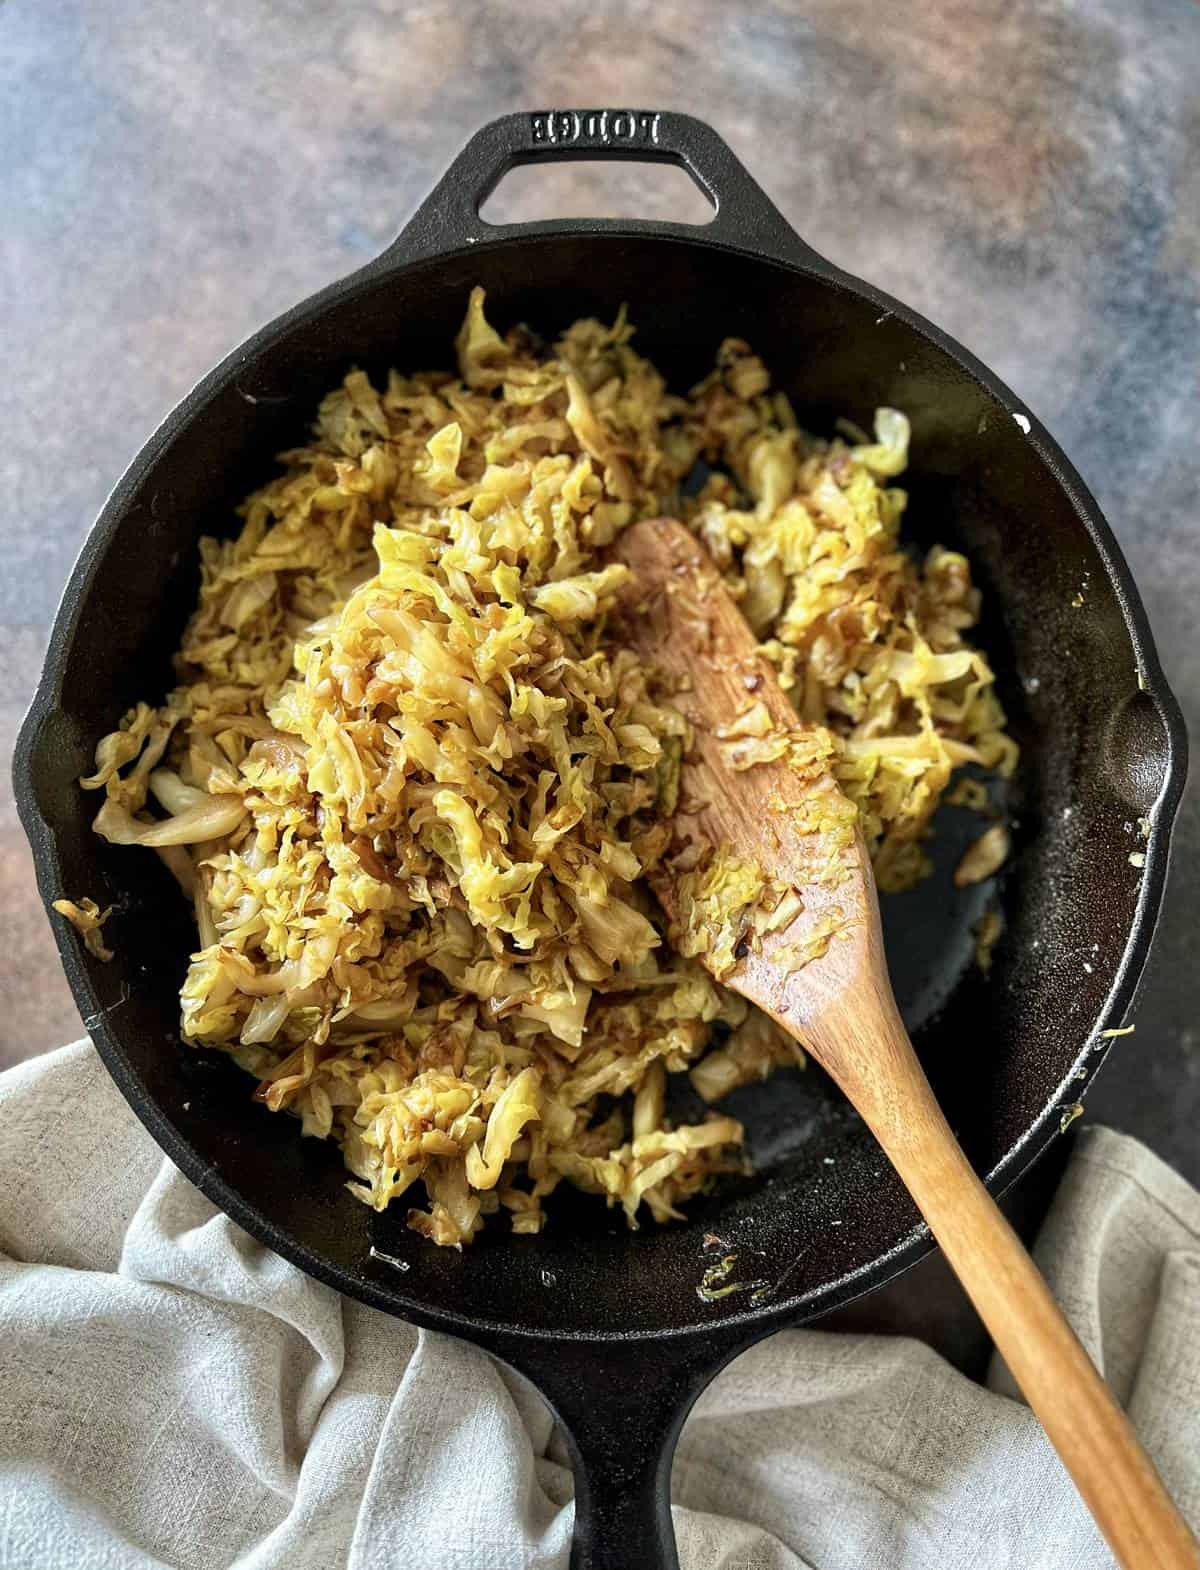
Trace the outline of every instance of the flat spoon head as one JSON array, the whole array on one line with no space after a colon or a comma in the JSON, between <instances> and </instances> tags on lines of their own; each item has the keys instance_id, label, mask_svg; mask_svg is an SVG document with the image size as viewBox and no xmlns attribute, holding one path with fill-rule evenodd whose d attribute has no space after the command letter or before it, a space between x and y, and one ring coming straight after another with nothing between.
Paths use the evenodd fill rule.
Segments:
<instances>
[{"instance_id":1,"label":"flat spoon head","mask_svg":"<svg viewBox=\"0 0 1200 1570\"><path fill-rule=\"evenodd\" d=\"M704 547L674 519L652 519L625 530L615 553L632 571L620 603L621 635L660 675L663 695L689 721L691 741L682 759L671 842L652 884L671 921L673 938L724 982L796 1034L840 1082L847 1012L894 1010L884 962L874 881L855 813L833 777L834 745L825 728L802 724ZM753 893L756 867L765 881L756 899L729 915L729 902Z\"/></svg>"}]
</instances>

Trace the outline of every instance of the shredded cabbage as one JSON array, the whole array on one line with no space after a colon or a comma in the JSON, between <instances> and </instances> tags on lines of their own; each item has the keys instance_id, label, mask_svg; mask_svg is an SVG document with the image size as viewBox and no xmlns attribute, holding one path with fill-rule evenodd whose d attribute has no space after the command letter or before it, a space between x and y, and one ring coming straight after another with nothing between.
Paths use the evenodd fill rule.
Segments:
<instances>
[{"instance_id":1,"label":"shredded cabbage","mask_svg":"<svg viewBox=\"0 0 1200 1570\"><path fill-rule=\"evenodd\" d=\"M104 963L113 959L113 951L105 945L101 929L113 911L111 906L101 910L97 903L89 898L83 898L77 902L62 898L52 902L52 909L71 923L81 935L88 952Z\"/></svg>"},{"instance_id":2,"label":"shredded cabbage","mask_svg":"<svg viewBox=\"0 0 1200 1570\"><path fill-rule=\"evenodd\" d=\"M723 738L735 769L786 756L795 769L832 770L843 790L813 808L849 842L861 821L882 888L901 887L923 874L929 821L959 763L1011 770L1015 757L985 659L963 639L979 611L965 558L937 547L918 564L898 544L904 492L886 485L905 467L909 425L898 411L879 410L874 443L809 438L746 344L726 341L711 375L684 399L632 348L629 322L579 321L551 348L522 327L496 332L475 289L456 345L459 369L371 380L356 370L322 402L310 441L282 456L283 471L245 501L234 537L202 540L200 597L179 652L180 685L159 708L140 703L100 745L86 787L106 793L95 828L112 842L156 849L194 903L199 938L180 991L184 1038L229 1053L259 1080L258 1100L342 1147L355 1195L378 1209L408 1195L410 1226L439 1245L462 1246L501 1211L519 1233L539 1230L547 1197L564 1178L636 1217L669 1218L717 1173L741 1166L742 1128L725 1115L675 1127L667 1109L668 1076L689 1072L707 1100L802 1053L696 961L728 974L743 944L790 921L796 896L717 849L689 884L683 921L670 930L646 883L665 851L689 730L630 651L615 645L608 615L628 575L605 551L631 520L673 511L706 542L799 711L796 732L775 733L753 704ZM703 457L712 469L698 494L682 496L680 484ZM705 1056L716 1021L733 1033Z\"/></svg>"},{"instance_id":3,"label":"shredded cabbage","mask_svg":"<svg viewBox=\"0 0 1200 1570\"><path fill-rule=\"evenodd\" d=\"M987 829L965 852L955 870L954 879L956 886L963 887L983 881L996 873L1006 860L1009 852L1009 836L1006 827L999 822Z\"/></svg>"}]
</instances>

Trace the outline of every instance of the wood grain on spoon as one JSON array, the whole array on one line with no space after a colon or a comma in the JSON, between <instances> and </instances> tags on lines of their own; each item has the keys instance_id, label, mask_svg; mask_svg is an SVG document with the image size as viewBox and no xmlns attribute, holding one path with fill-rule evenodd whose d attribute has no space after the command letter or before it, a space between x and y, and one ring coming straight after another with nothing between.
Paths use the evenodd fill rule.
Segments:
<instances>
[{"instance_id":1,"label":"wood grain on spoon","mask_svg":"<svg viewBox=\"0 0 1200 1570\"><path fill-rule=\"evenodd\" d=\"M620 611L626 639L663 677L664 689L693 726L693 743L684 759L670 854L654 886L669 915L678 917L684 868L705 848L758 862L769 877L797 887L804 905L783 930L747 935L738 964L720 978L792 1032L833 1077L866 1121L912 1195L1119 1561L1128 1570L1197 1570L1200 1551L1130 1424L1059 1309L1037 1268L959 1148L914 1053L894 1002L884 956L874 882L862 837L821 828L835 783L828 767L799 772L785 759L738 768L736 733L755 704L763 704L774 730L804 736L796 714L701 544L678 521L665 519L640 522L623 533L616 553L633 571ZM797 969L795 956L811 950L819 954ZM840 865L833 877L826 872L831 853Z\"/></svg>"}]
</instances>

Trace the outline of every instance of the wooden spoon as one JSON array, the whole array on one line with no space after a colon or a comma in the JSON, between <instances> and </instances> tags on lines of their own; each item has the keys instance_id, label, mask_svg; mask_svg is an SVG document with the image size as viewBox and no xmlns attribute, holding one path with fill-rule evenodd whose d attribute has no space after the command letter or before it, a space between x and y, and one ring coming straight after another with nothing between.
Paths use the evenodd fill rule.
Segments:
<instances>
[{"instance_id":1,"label":"wooden spoon","mask_svg":"<svg viewBox=\"0 0 1200 1570\"><path fill-rule=\"evenodd\" d=\"M827 764L818 759L800 770L784 759L745 766L747 754L765 750L754 738L728 733L764 729L763 705L773 734L791 732L810 755L812 731L805 731L707 553L681 523L666 518L638 523L621 535L616 554L634 573L619 612L629 644L660 672L695 734L684 762L670 850L654 885L670 919L678 921L689 894L686 868L698 851L715 849L757 862L768 875L795 886L804 908L780 931L752 936L721 980L772 1016L828 1071L864 1119L907 1187L1122 1566L1128 1569L1200 1567L1198 1546L1129 1422L1075 1335L1029 1255L964 1156L933 1094L896 1009L885 961L874 880L861 834L831 826L830 804L843 801ZM842 870L829 879L830 857Z\"/></svg>"}]
</instances>

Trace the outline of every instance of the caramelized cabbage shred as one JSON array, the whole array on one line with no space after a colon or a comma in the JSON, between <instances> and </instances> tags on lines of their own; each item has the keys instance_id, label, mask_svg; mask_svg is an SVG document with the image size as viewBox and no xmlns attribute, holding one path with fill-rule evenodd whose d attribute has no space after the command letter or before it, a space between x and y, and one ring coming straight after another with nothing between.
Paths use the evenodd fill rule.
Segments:
<instances>
[{"instance_id":1,"label":"caramelized cabbage shred","mask_svg":"<svg viewBox=\"0 0 1200 1570\"><path fill-rule=\"evenodd\" d=\"M71 923L80 934L89 953L104 963L112 960L113 952L103 943L102 926L112 913L112 906L102 909L91 898L83 898L77 902L62 897L52 902L52 909Z\"/></svg>"},{"instance_id":2,"label":"caramelized cabbage shred","mask_svg":"<svg viewBox=\"0 0 1200 1570\"><path fill-rule=\"evenodd\" d=\"M475 289L457 343L458 373L390 374L382 387L357 370L323 400L308 444L282 455L283 472L244 502L237 536L202 540L200 598L178 654L179 685L159 708L140 703L100 745L86 786L106 793L95 827L111 841L154 848L194 902L198 941L180 992L185 1039L225 1051L260 1080L257 1097L342 1147L354 1194L378 1209L406 1196L409 1225L441 1246L469 1243L490 1213L508 1211L514 1232L539 1231L546 1197L565 1179L636 1216L668 1219L717 1172L741 1166L741 1125L716 1113L676 1127L664 1111L665 1076L689 1071L707 1101L801 1054L778 1030L671 945L643 877L664 852L687 730L678 712L655 701L646 670L608 634L608 613L627 568L606 563L606 548L631 520L670 511L685 517L712 552L807 725L820 722L834 739L837 779L859 813L881 888L900 888L923 875L928 822L956 767L970 760L1005 773L1015 761L985 659L963 640L979 609L965 558L937 547L916 563L898 543L908 424L899 412L879 410L874 440L810 438L745 343L726 341L710 377L682 398L632 346L629 322L578 321L550 348L521 326L500 337ZM715 914L761 902L756 872L722 863L695 896ZM681 499L678 486L703 457L713 470L698 494ZM705 1056L716 1021L729 1028L722 1046Z\"/></svg>"}]
</instances>

